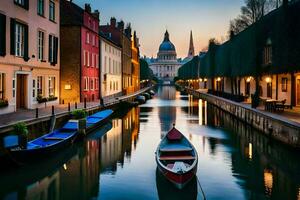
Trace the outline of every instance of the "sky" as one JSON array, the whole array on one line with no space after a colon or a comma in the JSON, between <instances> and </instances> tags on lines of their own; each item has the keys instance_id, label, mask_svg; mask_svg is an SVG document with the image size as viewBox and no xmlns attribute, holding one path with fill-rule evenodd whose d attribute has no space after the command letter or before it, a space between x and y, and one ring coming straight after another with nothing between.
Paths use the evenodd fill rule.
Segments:
<instances>
[{"instance_id":1,"label":"sky","mask_svg":"<svg viewBox=\"0 0 300 200\"><path fill-rule=\"evenodd\" d=\"M131 23L133 30L136 30L140 41L141 56L156 57L160 43L162 42L166 28L169 32L171 41L175 45L178 57L186 57L188 52L190 31L193 31L195 51L197 53L207 47L209 38L215 38L221 41L226 39L227 33L229 26L229 21L239 15L241 6L243 5L243 0L73 0L73 2L83 7L85 3L90 3L93 10L98 9L100 12L100 25L107 24L111 17L116 17L118 21L122 19L126 23Z\"/></svg>"}]
</instances>

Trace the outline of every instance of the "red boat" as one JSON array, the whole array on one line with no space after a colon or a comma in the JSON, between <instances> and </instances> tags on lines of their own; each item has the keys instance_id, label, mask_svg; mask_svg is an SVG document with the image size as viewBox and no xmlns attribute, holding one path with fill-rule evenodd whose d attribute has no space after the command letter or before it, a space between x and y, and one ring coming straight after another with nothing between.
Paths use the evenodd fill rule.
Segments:
<instances>
[{"instance_id":1,"label":"red boat","mask_svg":"<svg viewBox=\"0 0 300 200\"><path fill-rule=\"evenodd\" d=\"M162 140L159 145L156 152L156 161L158 165L158 168L163 175L179 189L182 189L195 175L197 171L198 156L195 148L183 134L174 127L166 134L166 136Z\"/></svg>"}]
</instances>

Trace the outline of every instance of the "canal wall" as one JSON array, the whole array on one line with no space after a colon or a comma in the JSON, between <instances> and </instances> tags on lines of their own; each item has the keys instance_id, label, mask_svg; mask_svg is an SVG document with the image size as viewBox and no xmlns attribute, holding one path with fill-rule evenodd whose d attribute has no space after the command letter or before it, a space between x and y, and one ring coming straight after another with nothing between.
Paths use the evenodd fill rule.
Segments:
<instances>
[{"instance_id":1,"label":"canal wall","mask_svg":"<svg viewBox=\"0 0 300 200\"><path fill-rule=\"evenodd\" d=\"M52 118L55 117L56 119L55 128L59 128L60 127L70 119L70 115L71 111L64 111L66 112L57 113L53 116L54 115L49 115L43 116L36 118L28 119L14 122L10 124L2 126L0 126L0 147L3 139L3 135L4 136L12 132L13 128L13 125L19 122L23 122L27 125L29 132L30 133L35 133L33 134L29 134L29 139L31 139L30 136L31 135L37 136L37 133L41 135L45 134L45 133L49 132ZM115 109L119 108L120 104L126 102L133 102L135 97L139 95L152 89L153 89L154 85L150 87L144 88L132 94L113 99L113 100L105 102L103 106L98 105L96 106L88 107L83 110L85 110L90 114L97 112L104 109L111 109L115 110Z\"/></svg>"},{"instance_id":2,"label":"canal wall","mask_svg":"<svg viewBox=\"0 0 300 200\"><path fill-rule=\"evenodd\" d=\"M254 128L265 134L269 137L279 141L283 143L296 148L300 148L300 124L296 122L290 120L284 117L276 116L271 113L267 113L247 106L240 103L234 102L230 100L215 96L210 94L204 93L187 88L180 88L189 94L202 99L210 103L238 118L240 120L250 125Z\"/></svg>"}]
</instances>

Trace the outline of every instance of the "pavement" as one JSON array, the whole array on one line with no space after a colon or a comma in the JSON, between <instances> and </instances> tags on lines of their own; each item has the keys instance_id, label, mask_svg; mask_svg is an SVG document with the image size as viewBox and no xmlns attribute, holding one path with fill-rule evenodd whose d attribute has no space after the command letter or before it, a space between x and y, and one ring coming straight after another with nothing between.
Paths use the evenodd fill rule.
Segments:
<instances>
[{"instance_id":1,"label":"pavement","mask_svg":"<svg viewBox=\"0 0 300 200\"><path fill-rule=\"evenodd\" d=\"M20 121L31 120L36 119L36 110L34 109L25 109L12 113L4 114L0 115L0 128L8 126L16 123ZM152 87L147 87L129 95L121 96L116 98L112 98L104 102L105 106L107 106L115 104L119 102L120 101L126 101L126 100L146 91L150 89ZM52 106L47 106L49 107L39 108L38 110L38 114L39 118L49 116L53 115L52 114ZM54 110L55 114L65 113L68 112L68 104L62 104L54 106ZM87 109L101 105L100 104L100 100L98 100L94 102L87 102ZM77 109L81 109L84 108L84 103L78 103L77 105ZM71 105L71 111L76 109L75 108L75 104L73 102Z\"/></svg>"}]
</instances>

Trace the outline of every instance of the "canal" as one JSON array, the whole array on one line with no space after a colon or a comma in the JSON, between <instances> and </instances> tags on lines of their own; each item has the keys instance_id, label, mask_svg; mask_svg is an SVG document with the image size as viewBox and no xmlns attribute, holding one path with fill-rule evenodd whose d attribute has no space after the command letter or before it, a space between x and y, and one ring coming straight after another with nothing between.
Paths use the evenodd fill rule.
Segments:
<instances>
[{"instance_id":1,"label":"canal","mask_svg":"<svg viewBox=\"0 0 300 200\"><path fill-rule=\"evenodd\" d=\"M76 144L57 155L36 164L0 173L0 199L121 199L172 199L202 199L199 185L196 179L180 192L167 182L156 170L155 151L163 135L175 124L196 147L199 157L197 177L202 187L207 199L283 199L300 200L300 164L299 153L271 140L213 106L191 96L182 95L171 86L165 86L157 89L157 95L142 106L118 113L118 116L105 126L91 134L86 141Z\"/></svg>"}]
</instances>

